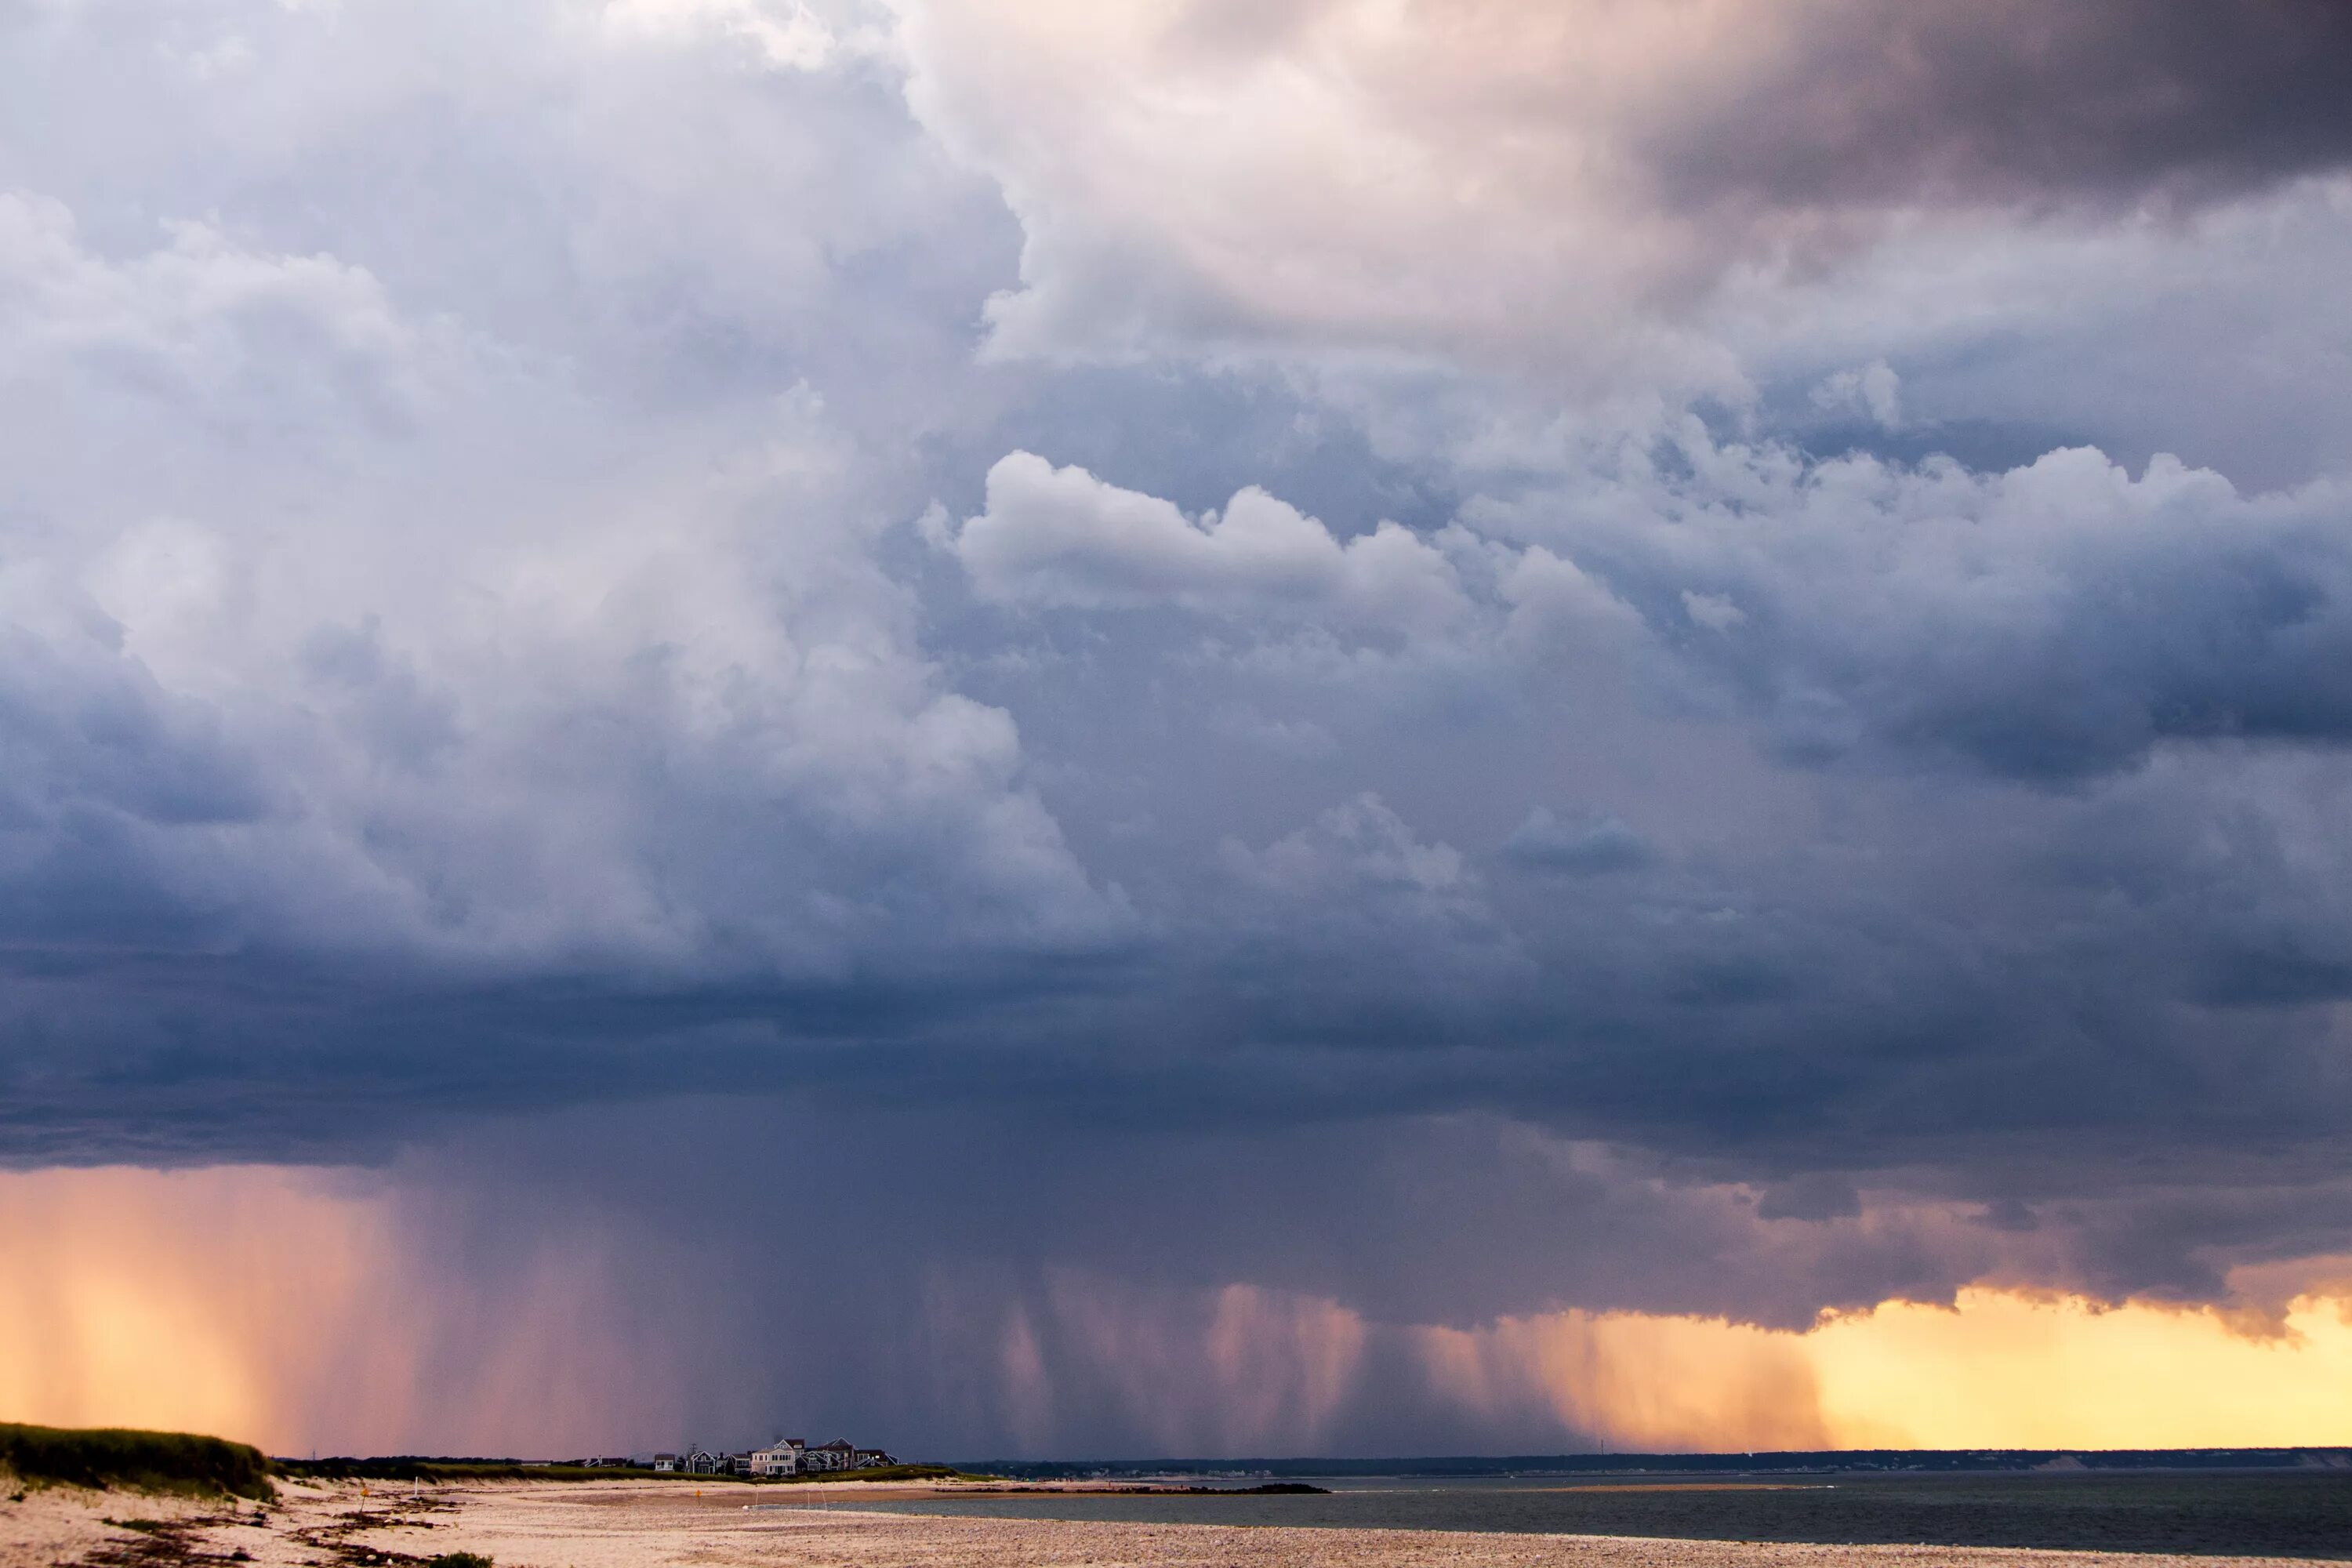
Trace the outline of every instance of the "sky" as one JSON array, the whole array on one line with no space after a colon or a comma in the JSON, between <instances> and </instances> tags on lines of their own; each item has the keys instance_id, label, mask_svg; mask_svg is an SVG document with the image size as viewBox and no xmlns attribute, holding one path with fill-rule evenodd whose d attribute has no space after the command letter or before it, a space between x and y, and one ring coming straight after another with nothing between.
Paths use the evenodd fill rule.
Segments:
<instances>
[{"instance_id":1,"label":"sky","mask_svg":"<svg viewBox=\"0 0 2352 1568\"><path fill-rule=\"evenodd\" d=\"M0 1418L197 1426L294 1451L579 1454L806 1435L954 1458L2352 1442L2352 14L2331 0L0 0Z\"/></svg>"}]
</instances>

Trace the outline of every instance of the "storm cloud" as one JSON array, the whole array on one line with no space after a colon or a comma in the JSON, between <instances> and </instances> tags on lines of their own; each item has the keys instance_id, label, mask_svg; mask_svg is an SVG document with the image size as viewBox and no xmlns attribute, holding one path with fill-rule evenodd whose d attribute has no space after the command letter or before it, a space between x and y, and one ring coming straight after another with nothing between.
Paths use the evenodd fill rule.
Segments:
<instances>
[{"instance_id":1,"label":"storm cloud","mask_svg":"<svg viewBox=\"0 0 2352 1568\"><path fill-rule=\"evenodd\" d=\"M783 1404L974 1448L1558 1446L1632 1431L1575 1368L1673 1351L1656 1319L1704 1321L1761 1426L1713 1405L1650 1440L1835 1437L1793 1343L1824 1310L2060 1293L2274 1333L2352 1255L2345 1000L2352 995L2352 321L2332 280L2352 250L2347 21L2327 5L1370 6L806 5L756 0L319 6L209 0L162 18L109 5L0 9L0 1158L16 1167L300 1165L404 1238L385 1247L469 1303L529 1296L506 1264L581 1224L585 1336L688 1315L724 1348L763 1299L815 1280L867 1306L869 1355L685 1358L562 1418L755 1426ZM461 1338L413 1341L454 1392L495 1352Z\"/></svg>"},{"instance_id":2,"label":"storm cloud","mask_svg":"<svg viewBox=\"0 0 2352 1568\"><path fill-rule=\"evenodd\" d=\"M1809 6L1722 6L1726 39L1740 38L1675 85L1713 87L1654 114L1653 128L1634 134L1643 160L1675 200L1747 200L1784 206L1966 200L2039 205L2082 200L2125 203L2154 197L2207 198L2341 164L2352 153L2352 119L2335 86L2352 59L2352 20L2324 0L2238 5L2209 0L2137 5L2122 0L2052 9L2020 4L1906 5L1874 0L1836 0Z\"/></svg>"}]
</instances>

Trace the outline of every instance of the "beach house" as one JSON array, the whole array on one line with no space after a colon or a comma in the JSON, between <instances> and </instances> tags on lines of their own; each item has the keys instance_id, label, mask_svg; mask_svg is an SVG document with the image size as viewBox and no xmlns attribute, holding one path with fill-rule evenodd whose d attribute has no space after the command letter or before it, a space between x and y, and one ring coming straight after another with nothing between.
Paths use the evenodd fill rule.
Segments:
<instances>
[{"instance_id":1,"label":"beach house","mask_svg":"<svg viewBox=\"0 0 2352 1568\"><path fill-rule=\"evenodd\" d=\"M807 1448L802 1457L802 1466L804 1473L845 1471L856 1467L856 1450L846 1439L836 1439L832 1442Z\"/></svg>"},{"instance_id":2,"label":"beach house","mask_svg":"<svg viewBox=\"0 0 2352 1568\"><path fill-rule=\"evenodd\" d=\"M770 1447L754 1450L750 1454L747 1470L751 1477L772 1477L793 1476L803 1472L807 1447L803 1439L778 1437Z\"/></svg>"}]
</instances>

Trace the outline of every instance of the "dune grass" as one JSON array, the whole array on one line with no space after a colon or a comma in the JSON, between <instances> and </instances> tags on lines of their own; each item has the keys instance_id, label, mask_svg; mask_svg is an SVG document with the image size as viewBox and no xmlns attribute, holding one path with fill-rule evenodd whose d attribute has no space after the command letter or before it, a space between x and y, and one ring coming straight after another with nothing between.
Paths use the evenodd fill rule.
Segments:
<instances>
[{"instance_id":1,"label":"dune grass","mask_svg":"<svg viewBox=\"0 0 2352 1568\"><path fill-rule=\"evenodd\" d=\"M268 1463L257 1447L202 1435L111 1428L62 1428L0 1423L0 1467L22 1482L119 1489L211 1497L226 1495L264 1500L274 1497Z\"/></svg>"}]
</instances>

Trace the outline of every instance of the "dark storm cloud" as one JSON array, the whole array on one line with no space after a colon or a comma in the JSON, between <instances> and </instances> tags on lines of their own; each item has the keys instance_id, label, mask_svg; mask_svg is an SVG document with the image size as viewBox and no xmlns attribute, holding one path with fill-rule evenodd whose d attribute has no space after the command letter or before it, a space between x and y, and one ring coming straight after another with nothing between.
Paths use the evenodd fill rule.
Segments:
<instances>
[{"instance_id":1,"label":"dark storm cloud","mask_svg":"<svg viewBox=\"0 0 2352 1568\"><path fill-rule=\"evenodd\" d=\"M362 1163L515 1200L470 1246L584 1205L677 1231L751 1303L824 1279L874 1320L841 1367L777 1355L764 1385L704 1363L706 1409L881 1414L946 1439L999 1434L992 1382L943 1415L940 1391L1021 1323L1069 1374L1063 1442L1199 1441L1215 1414L1175 1388L1165 1430L1087 1340L1199 1342L1206 1293L1239 1286L1275 1339L1319 1310L1455 1327L1568 1304L1804 1324L1820 1306L1949 1294L1987 1273L2106 1295L2224 1296L2234 1264L2343 1249L2352 1107L2335 1005L2351 990L2352 559L2340 488L2250 496L2212 473L2063 450L2010 469L1805 458L1765 429L1734 445L1674 413L1680 351L1626 440L1530 392L1388 365L1488 279L1584 301L1561 268L1616 224L1456 244L1420 209L1399 217L1408 309L1370 267L1381 364L1011 363L981 356L989 314L1033 264L1129 310L1131 253L1244 258L1225 285L1324 275L1247 226L1255 215L1333 226L1294 193L1150 208L1240 215L1241 241L1193 247L1005 200L911 118L877 17L841 7L823 48L778 59L740 8L215 5L152 49L123 51L127 11L0 15L0 1160ZM1799 7L1797 40L1645 142L1692 202L2030 201L2233 189L2338 158L2342 112L2310 89L2345 29L2316 6L2194 10L1912 10ZM1494 1433L1415 1394L1400 1361L1337 1423L1370 1433L1382 1403L1433 1433ZM1871 344L1831 350L1879 428L1911 417L1911 394ZM2116 286L2169 310L2180 267ZM759 1343L759 1322L719 1314L704 1343ZM1013 44L952 62L1018 77ZM2275 61L2277 108L2245 85Z\"/></svg>"},{"instance_id":2,"label":"dark storm cloud","mask_svg":"<svg viewBox=\"0 0 2352 1568\"><path fill-rule=\"evenodd\" d=\"M1495 763L1553 697L1556 673L1495 645L1481 682L1535 683L1452 728L1452 753L1424 788L1391 763L1398 798L1360 793L1309 812L1212 798L1202 856L1150 849L1140 921L1028 952L949 931L964 891L934 856L831 830L845 861L793 844L793 815L723 792L645 840L695 869L722 847L758 839L775 875L856 889L865 865L889 868L854 975L780 977L758 949L708 951L683 974L644 936L611 942L600 963L529 948L479 976L435 945L314 948L172 864L173 836L216 826L112 810L128 850L71 864L120 907L73 943L19 952L14 966L5 1146L15 1161L372 1158L483 1116L712 1091L797 1092L829 1113L923 1110L941 1148L1020 1125L1037 1162L1025 1181L1116 1188L1102 1147L1044 1130L1101 1125L1149 1142L1159 1176L1199 1194L1202 1162L1264 1161L1258 1189L1293 1192L1330 1153L1311 1129L1460 1112L1624 1146L1763 1191L1760 1222L1852 1220L1862 1185L2031 1213L2084 1212L2038 1273L2105 1292L2217 1293L2227 1258L2344 1241L2332 1184L2352 1127L2324 1002L2352 952L2344 848L2323 807L2344 785L2332 754L2284 747L2266 763L2204 737L2100 791L1987 792L1983 754L1879 716L1874 693L1925 690L2032 626L2110 639L2078 584L2121 578L2113 552L2169 591L2121 597L2127 629L2196 603L2202 525L2242 504L2212 480L2173 472L2134 482L2081 453L2021 477L1831 469L1719 518L1661 504L1679 553L1612 555L1605 534L1577 540L1676 656L1748 691L1799 685L1869 720L1807 767L1871 746L1967 766L1797 776L1832 833L1717 845L1674 788L1622 799L1643 830L1612 816L1458 816L1478 777L1517 811L1529 776ZM1475 1296L1481 1312L1559 1299L1802 1321L1814 1306L1895 1291L1943 1295L1988 1264L1980 1240L1904 1239L1810 1258L1799 1276L1627 1272L1638 1233L1594 1216L1549 1274L1497 1276ZM1146 742L1202 748L1224 681L1250 681L1293 634L1280 607L1268 641L1234 664L1194 651L1194 690L1158 697L1141 728L1087 727L1092 768L1150 772ZM1466 1290L1467 1263L1399 1283L1327 1270L1293 1277L1240 1245L1241 1218L1209 1216L1195 1268L1224 1268L1411 1315L1444 1315L1430 1289ZM2325 531L2294 506L2237 519L2243 546L2326 581ZM724 930L739 910L793 907L786 894L672 874L661 884ZM341 692L381 679L372 639L310 640L311 662ZM1140 1265L1057 1221L1032 1237L1064 1263L1119 1271ZM2128 637L2097 668L2129 694L2166 644ZM1948 572L1943 526L1990 541L1996 572ZM1378 715L1385 679L1319 709L1349 734ZM1076 843L1133 837L1072 792L1066 808ZM667 737L664 798L693 799L695 748ZM1545 603L1625 629L1621 603L1588 587ZM385 845L381 823L368 843L460 887L432 842ZM1911 683L1873 684L1887 647L1932 648ZM117 942L154 907L189 911L140 954ZM1872 529L1921 529L1889 563L1852 542ZM1724 763L1756 787L1789 787L1771 763L1737 752ZM2154 1181L2199 1193L2203 1210L2127 1199ZM2193 645L2238 682L2237 639L2206 634ZM1476 1152L1455 1155L1465 1192L1505 1176ZM1663 731L1624 744L1671 768L1681 742ZM1013 709L1070 689L1049 666ZM1362 750L1313 764L1343 778L1368 764ZM2023 708L2036 692L2018 686L1973 700ZM893 1155L912 1178L944 1179L912 1151ZM2219 593L2222 620L2270 601ZM1165 649L1118 677L1153 683ZM1345 1233L1335 1192L1314 1224ZM1080 671L1115 706L1113 670ZM640 839L599 841L626 867ZM1773 532L1738 542L1775 507Z\"/></svg>"},{"instance_id":3,"label":"dark storm cloud","mask_svg":"<svg viewBox=\"0 0 2352 1568\"><path fill-rule=\"evenodd\" d=\"M927 1127L882 1162L918 1185L978 1162L1003 1185L1020 1147L1033 1217L1096 1192L1113 1206L1169 1183L1198 1213L1196 1268L1412 1304L1387 1310L1427 1316L1474 1274L1469 1262L1386 1276L1374 1233L1406 1249L1433 1245L1416 1213L1497 1201L1505 1173L1471 1141L1452 1147L1456 1195L1371 1200L1316 1127L1352 1122L1370 1150L1408 1120L1453 1111L1649 1150L1707 1180L1763 1183L1767 1218L1835 1219L1857 1184L1977 1205L2070 1205L2105 1215L2147 1185L2263 1190L2236 1230L2136 1223L2077 1258L2076 1282L2107 1291L2210 1289L2217 1242L2246 1252L2348 1241L2330 1184L2352 1137L2344 1077L2325 1016L2285 997L2217 1008L2208 995L2215 952L2310 952L2347 940L2340 864L2309 863L2278 824L2213 815L2190 779L2141 784L2139 804L2038 800L2024 819L1865 858L1803 854L1777 868L1715 863L1479 888L1466 866L1436 889L1394 880L1390 813L1360 804L1298 837L1292 850L1350 910L1301 903L1300 879L1189 912L1187 928L1119 958L860 987L487 990L276 969L257 954L170 967L105 955L15 975L6 1142L14 1160L365 1158L496 1115L696 1093L793 1094L815 1116ZM1897 1265L1873 1252L1851 1279L1684 1274L1622 1304L1755 1313L1801 1322L1812 1305L1891 1289L1944 1291L1983 1260L1965 1248ZM1486 1309L1608 1297L1643 1231L1591 1224L1564 1239L1550 1273L1482 1287ZM1310 1226L1367 1272L1292 1277L1244 1244L1245 1194L1282 1192L1290 1209L1318 1184ZM1051 1223L1056 1257L1114 1266L1104 1225ZM1951 821L1928 787L1896 820ZM1027 1218L995 1227L992 1246L1048 1237ZM1150 1151L1123 1189L1115 1147ZM2179 865L2181 842L2210 843L2193 875ZM1403 1153L1396 1183L1438 1179ZM878 1217L900 1201L866 1180ZM1233 1213L1201 1205L1229 1184Z\"/></svg>"},{"instance_id":4,"label":"dark storm cloud","mask_svg":"<svg viewBox=\"0 0 2352 1568\"><path fill-rule=\"evenodd\" d=\"M2216 196L2352 161L2352 113L2342 83L2352 71L2352 14L2332 0L2101 0L2052 6L2011 0L1917 4L1832 0L1813 5L1755 9L1766 43L1724 60L1630 137L1674 201L1805 207L1916 201L2044 204L2074 200L2129 203L2150 194Z\"/></svg>"},{"instance_id":5,"label":"dark storm cloud","mask_svg":"<svg viewBox=\"0 0 2352 1568\"><path fill-rule=\"evenodd\" d=\"M1861 1308L1895 1297L1941 1300L1970 1279L2022 1274L2056 1287L2193 1299L2220 1293L2215 1260L2247 1255L2243 1236L2279 1225L2275 1190L2156 1186L2044 1205L2035 1224L1977 1225L1954 1203L1897 1201L1822 1176L1753 1192L1543 1136L1494 1117L1393 1118L1209 1134L1088 1126L1029 1107L975 1116L968 1108L858 1106L738 1095L500 1122L419 1151L395 1171L425 1195L468 1281L593 1219L605 1247L663 1262L620 1292L647 1324L730 1349L681 1368L680 1401L712 1435L756 1438L781 1410L814 1424L874 1424L931 1453L1402 1452L1421 1445L1544 1452L1605 1436L1553 1409L1478 1415L1401 1339L1415 1324L1466 1331L1568 1301L1602 1311L1721 1312L1785 1328L1809 1327L1824 1300ZM802 1337L762 1331L781 1301L857 1300L864 1331L814 1355ZM826 1203L811 1203L779 1173L855 1173ZM2315 1249L2340 1237L2340 1226L2303 1224L2291 1242ZM677 1202L680 1183L734 1194L726 1204ZM1341 1375L1319 1389L1312 1375L1337 1353Z\"/></svg>"},{"instance_id":6,"label":"dark storm cloud","mask_svg":"<svg viewBox=\"0 0 2352 1568\"><path fill-rule=\"evenodd\" d=\"M268 809L267 783L247 757L240 757L205 707L164 691L137 662L121 658L121 628L69 584L51 582L23 585L10 621L0 625L0 727L10 738L11 765L0 786L0 821L16 825L113 812L131 820L178 825L249 822ZM49 624L45 637L33 630L36 617Z\"/></svg>"},{"instance_id":7,"label":"dark storm cloud","mask_svg":"<svg viewBox=\"0 0 2352 1568\"><path fill-rule=\"evenodd\" d=\"M1546 807L1536 807L1505 843L1504 855L1530 868L1576 876L1596 876L1646 868L1657 859L1656 849L1615 816L1601 816L1587 821L1562 822Z\"/></svg>"}]
</instances>

